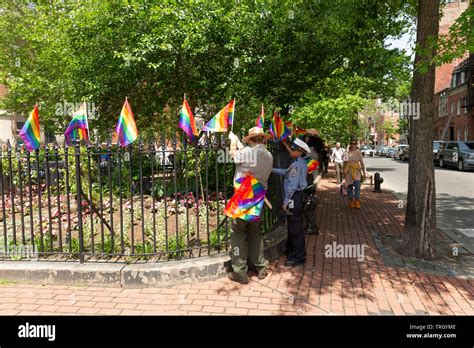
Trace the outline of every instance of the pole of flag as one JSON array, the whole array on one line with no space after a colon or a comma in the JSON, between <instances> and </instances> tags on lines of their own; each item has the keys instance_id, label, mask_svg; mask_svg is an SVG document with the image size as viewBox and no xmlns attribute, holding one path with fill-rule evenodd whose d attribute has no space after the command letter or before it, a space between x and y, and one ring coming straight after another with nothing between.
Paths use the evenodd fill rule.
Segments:
<instances>
[{"instance_id":1,"label":"pole of flag","mask_svg":"<svg viewBox=\"0 0 474 348\"><path fill-rule=\"evenodd\" d=\"M236 107L236 97L234 97L234 112L232 122L231 128L231 132L233 132L233 127L235 119Z\"/></svg>"}]
</instances>

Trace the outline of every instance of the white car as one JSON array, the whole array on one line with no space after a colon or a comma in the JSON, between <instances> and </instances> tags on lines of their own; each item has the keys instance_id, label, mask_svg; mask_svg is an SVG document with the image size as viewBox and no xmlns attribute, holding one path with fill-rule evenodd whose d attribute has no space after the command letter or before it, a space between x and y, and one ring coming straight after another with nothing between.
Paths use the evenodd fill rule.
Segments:
<instances>
[{"instance_id":1,"label":"white car","mask_svg":"<svg viewBox=\"0 0 474 348\"><path fill-rule=\"evenodd\" d=\"M368 145L362 145L360 149L360 150L364 156L368 156L373 157L375 152L374 148L372 146Z\"/></svg>"},{"instance_id":2,"label":"white car","mask_svg":"<svg viewBox=\"0 0 474 348\"><path fill-rule=\"evenodd\" d=\"M405 149L408 148L408 145L404 144L400 145L397 145L396 147L395 154L394 158L401 160L403 160L403 154Z\"/></svg>"}]
</instances>

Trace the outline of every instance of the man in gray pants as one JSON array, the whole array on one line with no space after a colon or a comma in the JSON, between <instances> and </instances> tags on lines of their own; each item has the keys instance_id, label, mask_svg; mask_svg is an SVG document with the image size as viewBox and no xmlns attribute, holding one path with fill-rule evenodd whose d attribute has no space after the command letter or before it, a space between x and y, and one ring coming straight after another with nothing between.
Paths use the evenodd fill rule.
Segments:
<instances>
[{"instance_id":1,"label":"man in gray pants","mask_svg":"<svg viewBox=\"0 0 474 348\"><path fill-rule=\"evenodd\" d=\"M337 182L339 185L342 181L343 160L343 155L345 151L345 150L341 147L339 142L337 142L335 147L332 150L331 158L331 162L335 163L335 167L336 173Z\"/></svg>"},{"instance_id":2,"label":"man in gray pants","mask_svg":"<svg viewBox=\"0 0 474 348\"><path fill-rule=\"evenodd\" d=\"M264 249L263 238L260 226L260 221L248 221L238 218L232 220L231 226L232 232L230 237L231 247L231 261L233 272L229 272L229 278L234 281L244 284L249 283L247 259L256 267L258 279L264 279L267 275L266 270L268 263L264 256ZM267 190L268 178L272 171L273 163L273 158L271 154L265 147L265 141L272 136L268 134L265 134L262 128L254 127L249 130L249 134L242 139L249 145L244 147L232 132L228 135L231 141L230 150L230 155L236 165L234 180L243 177L248 173L252 174Z\"/></svg>"}]
</instances>

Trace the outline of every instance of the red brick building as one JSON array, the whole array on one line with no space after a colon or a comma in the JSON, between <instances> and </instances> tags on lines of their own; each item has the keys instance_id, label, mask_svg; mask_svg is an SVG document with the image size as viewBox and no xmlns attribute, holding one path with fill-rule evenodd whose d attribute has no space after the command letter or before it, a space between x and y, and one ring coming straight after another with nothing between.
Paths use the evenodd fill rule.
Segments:
<instances>
[{"instance_id":1,"label":"red brick building","mask_svg":"<svg viewBox=\"0 0 474 348\"><path fill-rule=\"evenodd\" d=\"M447 87L435 94L435 122L434 133L436 139L441 140L474 140L474 90L473 86L474 54L471 55L454 68L451 78L451 84Z\"/></svg>"},{"instance_id":2,"label":"red brick building","mask_svg":"<svg viewBox=\"0 0 474 348\"><path fill-rule=\"evenodd\" d=\"M442 65L436 69L435 82L435 115L434 136L436 140L474 140L474 110L473 79L472 75L474 60L472 53L467 52L462 58L453 60L451 63ZM443 16L440 21L439 34L444 35L449 33L449 28L460 15L463 12L468 8L470 2L462 0L451 0L444 9Z\"/></svg>"}]
</instances>

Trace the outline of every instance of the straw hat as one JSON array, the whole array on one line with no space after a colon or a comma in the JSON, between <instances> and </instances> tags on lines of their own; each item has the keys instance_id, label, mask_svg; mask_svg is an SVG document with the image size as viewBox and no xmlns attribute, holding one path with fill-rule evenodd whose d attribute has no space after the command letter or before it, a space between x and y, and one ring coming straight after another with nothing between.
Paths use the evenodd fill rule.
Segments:
<instances>
[{"instance_id":1,"label":"straw hat","mask_svg":"<svg viewBox=\"0 0 474 348\"><path fill-rule=\"evenodd\" d=\"M319 136L319 132L316 129L312 128L311 129L307 129L306 132L306 134L315 136Z\"/></svg>"},{"instance_id":2,"label":"straw hat","mask_svg":"<svg viewBox=\"0 0 474 348\"><path fill-rule=\"evenodd\" d=\"M251 139L255 137L262 137L266 140L270 139L273 136L270 134L266 133L265 134L263 129L259 127L254 127L250 129L249 130L248 135L245 137L243 139L244 142L248 142Z\"/></svg>"}]
</instances>

